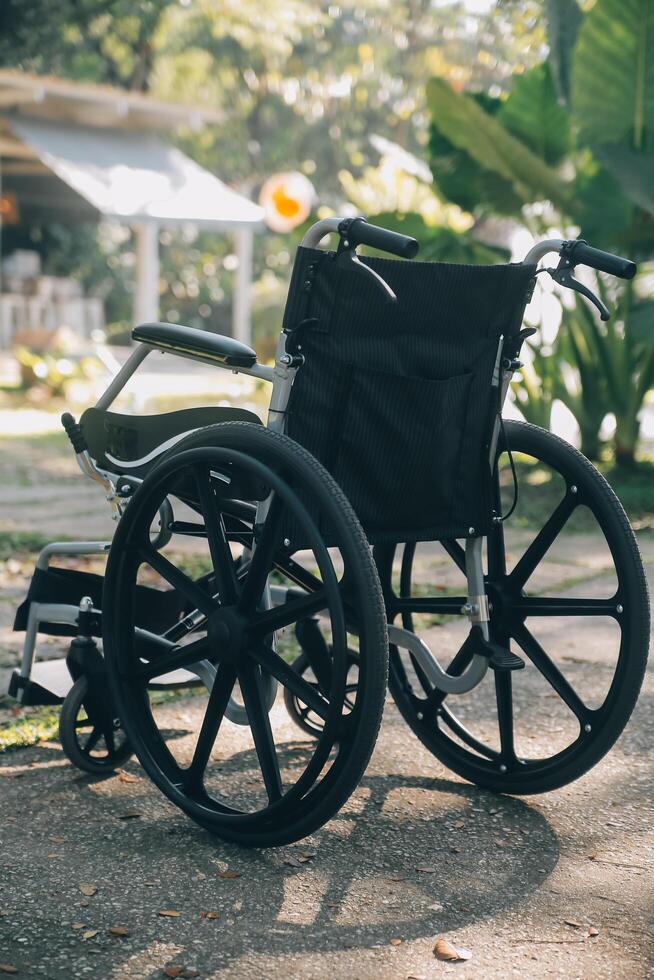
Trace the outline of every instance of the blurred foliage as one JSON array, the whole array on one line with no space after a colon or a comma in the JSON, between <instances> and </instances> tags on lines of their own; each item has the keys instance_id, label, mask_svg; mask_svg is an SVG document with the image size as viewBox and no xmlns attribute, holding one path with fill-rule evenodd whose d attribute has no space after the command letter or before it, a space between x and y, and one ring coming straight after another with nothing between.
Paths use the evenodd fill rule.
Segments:
<instances>
[{"instance_id":1,"label":"blurred foliage","mask_svg":"<svg viewBox=\"0 0 654 980\"><path fill-rule=\"evenodd\" d=\"M224 123L200 131L182 130L175 136L180 147L205 167L253 198L265 178L278 170L297 169L313 180L321 206L340 210L348 197L364 211L425 211L411 201L376 198L354 202L355 188L364 184L381 159L369 138L376 133L421 156L428 139L429 121L424 82L436 72L459 87L474 85L501 95L516 65L532 66L544 53L544 33L539 0L526 0L517 8L501 6L485 15L472 15L461 2L435 6L431 0L223 0L29 0L4 0L0 7L0 65L147 92L165 99L224 110ZM233 245L227 235L162 232L161 314L166 318L229 333L232 292ZM133 285L134 245L127 231L103 227L94 249L95 227L21 229L23 247L38 247L48 274L62 269L82 279L86 291L104 297L111 338L123 342L129 334ZM277 329L297 236L267 235L255 237L254 337L259 348L271 353L271 336ZM13 232L3 229L3 251L19 246L5 237ZM439 203L425 186L414 191Z\"/></svg>"},{"instance_id":2,"label":"blurred foliage","mask_svg":"<svg viewBox=\"0 0 654 980\"><path fill-rule=\"evenodd\" d=\"M521 384L514 386L519 407L530 420L549 421L553 399L561 399L578 420L584 452L596 459L600 455L600 428L609 412L617 418L613 446L617 463L633 466L639 435L639 414L654 379L654 302L647 300L654 246L654 12L650 0L597 0L585 13L575 0L546 0L545 7L550 57L526 71L516 71L509 96L489 90L467 94L441 77L430 79L427 92L432 118L430 142L431 166L437 191L449 201L469 210L480 224L501 216L524 226L536 237L581 237L600 248L629 256L642 264L643 274L632 284L597 275L596 288L614 316L605 324L579 300L563 301L562 322L552 349L539 353L535 344ZM507 9L521 5L505 0Z\"/></svg>"},{"instance_id":3,"label":"blurred foliage","mask_svg":"<svg viewBox=\"0 0 654 980\"><path fill-rule=\"evenodd\" d=\"M38 350L23 346L16 346L13 352L20 367L21 383L23 390L35 387L45 388L54 396L64 396L69 382L89 378L97 369L97 362L95 358L89 357L75 358L63 350Z\"/></svg>"}]
</instances>

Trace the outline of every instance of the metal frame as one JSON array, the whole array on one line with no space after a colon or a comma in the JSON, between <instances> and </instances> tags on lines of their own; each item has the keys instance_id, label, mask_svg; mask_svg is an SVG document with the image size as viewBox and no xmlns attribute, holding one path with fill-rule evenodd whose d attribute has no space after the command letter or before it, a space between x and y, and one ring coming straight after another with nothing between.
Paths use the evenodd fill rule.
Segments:
<instances>
[{"instance_id":1,"label":"metal frame","mask_svg":"<svg viewBox=\"0 0 654 980\"><path fill-rule=\"evenodd\" d=\"M429 680L443 692L457 694L467 692L479 684L488 670L488 657L475 653L468 668L458 677L445 672L427 645L414 633L389 623L389 640L394 645L408 650L416 657ZM261 379L273 384L266 426L274 431L284 432L286 427L286 411L298 364L286 351L286 335L282 330L278 341L274 367L256 364L252 368L232 367L211 361L212 366ZM469 617L471 623L480 626L485 639L489 639L489 607L485 590L482 553L484 537L475 535L472 527L465 548L465 564L469 598L461 611ZM46 620L75 624L79 607L51 604L33 603L29 611L20 676L29 678L34 659L35 646L39 623ZM107 410L144 360L157 346L142 343L137 346L96 403L95 408ZM36 568L47 568L53 554L83 554L106 553L111 545L105 542L73 542L49 544L39 555ZM98 468L87 453L76 454L82 472L103 485L116 519L121 515L112 475ZM329 218L317 222L308 230L301 242L301 247L316 248L327 235L338 232L340 218ZM522 264L535 264L549 252L558 252L565 243L562 239L549 239L534 245L525 257ZM507 393L512 372L501 365L501 338L493 381L499 389L499 405L501 409ZM268 589L267 603L283 600L287 589L273 586ZM230 712L233 721L242 722L243 709L235 703ZM264 519L269 501L258 504L257 523ZM491 453L495 448L500 430L497 421L491 441ZM177 356L195 360L204 360L201 356L172 352Z\"/></svg>"}]
</instances>

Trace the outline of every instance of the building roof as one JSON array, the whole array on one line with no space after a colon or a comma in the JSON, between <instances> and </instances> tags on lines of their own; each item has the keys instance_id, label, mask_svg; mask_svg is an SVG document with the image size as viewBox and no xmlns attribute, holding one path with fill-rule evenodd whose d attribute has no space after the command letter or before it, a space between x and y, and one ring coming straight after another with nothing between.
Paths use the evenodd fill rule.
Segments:
<instances>
[{"instance_id":1,"label":"building roof","mask_svg":"<svg viewBox=\"0 0 654 980\"><path fill-rule=\"evenodd\" d=\"M161 102L147 96L101 86L93 86L0 70L0 169L3 191L16 194L21 219L30 222L92 220L105 217L127 222L155 221L161 224L191 223L214 228L261 225L264 211L175 148L162 141L152 130L192 123L218 122L220 114Z\"/></svg>"},{"instance_id":2,"label":"building roof","mask_svg":"<svg viewBox=\"0 0 654 980\"><path fill-rule=\"evenodd\" d=\"M89 84L46 76L33 75L9 69L0 69L0 111L16 111L26 115L71 122L93 126L140 130L170 128L189 125L193 128L224 121L224 114L219 110L162 101L149 95L104 85Z\"/></svg>"}]
</instances>

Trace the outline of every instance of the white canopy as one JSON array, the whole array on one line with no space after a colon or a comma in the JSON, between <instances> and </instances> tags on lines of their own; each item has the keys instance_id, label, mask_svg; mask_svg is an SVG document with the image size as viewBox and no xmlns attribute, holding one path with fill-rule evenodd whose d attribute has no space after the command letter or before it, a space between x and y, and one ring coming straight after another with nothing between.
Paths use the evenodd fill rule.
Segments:
<instances>
[{"instance_id":1,"label":"white canopy","mask_svg":"<svg viewBox=\"0 0 654 980\"><path fill-rule=\"evenodd\" d=\"M18 138L58 177L81 196L102 215L130 223L152 221L158 224L191 223L213 228L258 227L263 220L263 209L231 189L176 148L167 145L153 135L115 129L86 127L73 124L26 117L8 117L7 122Z\"/></svg>"}]
</instances>

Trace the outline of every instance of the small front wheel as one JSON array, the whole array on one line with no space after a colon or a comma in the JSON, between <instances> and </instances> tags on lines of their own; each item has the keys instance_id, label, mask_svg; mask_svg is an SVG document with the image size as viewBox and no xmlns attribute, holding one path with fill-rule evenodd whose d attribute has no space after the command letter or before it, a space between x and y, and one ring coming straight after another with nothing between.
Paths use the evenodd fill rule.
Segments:
<instances>
[{"instance_id":1,"label":"small front wheel","mask_svg":"<svg viewBox=\"0 0 654 980\"><path fill-rule=\"evenodd\" d=\"M118 718L113 718L110 722L93 720L89 715L85 706L88 693L88 683L85 676L80 676L75 682L64 700L59 717L59 737L64 754L72 764L82 771L95 775L105 775L112 772L124 764L132 756L132 748Z\"/></svg>"}]
</instances>

